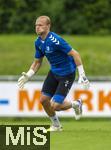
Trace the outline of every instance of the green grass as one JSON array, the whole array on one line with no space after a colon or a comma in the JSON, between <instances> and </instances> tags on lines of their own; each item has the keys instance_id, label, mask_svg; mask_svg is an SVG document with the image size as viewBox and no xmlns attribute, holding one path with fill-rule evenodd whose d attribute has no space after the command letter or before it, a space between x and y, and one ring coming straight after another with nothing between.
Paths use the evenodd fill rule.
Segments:
<instances>
[{"instance_id":1,"label":"green grass","mask_svg":"<svg viewBox=\"0 0 111 150\"><path fill-rule=\"evenodd\" d=\"M110 75L111 69L110 65L111 63L111 57L110 59L111 53L111 36L101 36L103 37L97 36L80 36L74 35L76 36L63 36L66 41L72 45L72 47L78 50L78 51L81 55L85 67L86 73L87 71L88 76L98 76L103 75L107 76ZM34 43L36 36L37 35L0 35L0 74L3 75L9 75L7 74L14 75L21 75L19 74L23 71L27 71L32 62L33 61L35 52ZM40 75L45 75L47 72L49 68L49 66L46 60L43 63L42 67L39 72Z\"/></svg>"},{"instance_id":2,"label":"green grass","mask_svg":"<svg viewBox=\"0 0 111 150\"><path fill-rule=\"evenodd\" d=\"M110 118L105 118L87 119L83 118L79 121L76 121L72 118L61 118L61 122L64 128L64 131L62 132L51 133L51 150L110 150L111 148L111 122ZM46 118L27 118L22 119L2 118L0 120L0 124L16 124L23 125L21 124L29 125L33 125L42 124L42 125L50 123L48 119Z\"/></svg>"}]
</instances>

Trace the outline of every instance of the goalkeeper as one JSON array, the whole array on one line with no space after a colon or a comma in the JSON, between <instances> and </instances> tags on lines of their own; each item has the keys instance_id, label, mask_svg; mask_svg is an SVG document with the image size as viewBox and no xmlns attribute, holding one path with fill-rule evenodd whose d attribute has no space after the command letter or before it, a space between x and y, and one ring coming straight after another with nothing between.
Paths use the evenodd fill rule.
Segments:
<instances>
[{"instance_id":1,"label":"goalkeeper","mask_svg":"<svg viewBox=\"0 0 111 150\"><path fill-rule=\"evenodd\" d=\"M64 101L64 100L68 93L75 79L75 76L76 68L78 69L79 77L79 78L78 82L83 84L84 87L88 89L89 87L89 82L85 74L85 73L79 53L75 50L61 37L55 33L50 31L51 25L51 21L49 17L47 16L41 16L36 19L35 25L35 29L38 36L38 37L35 42L35 58L30 68L27 73L23 72L21 77L20 77L18 81L18 85L20 89L23 89L24 85L39 69L42 63L43 58L45 55L47 59L50 64L50 70L44 82L42 89L40 100L41 104L42 104L45 111L51 120L52 122L52 126L50 126L49 131L61 131L62 127L58 118L55 112L57 111L66 110L72 108L74 109L75 113L75 119L79 119L81 117L82 113L82 100L80 99L71 102L67 101Z\"/></svg>"}]
</instances>

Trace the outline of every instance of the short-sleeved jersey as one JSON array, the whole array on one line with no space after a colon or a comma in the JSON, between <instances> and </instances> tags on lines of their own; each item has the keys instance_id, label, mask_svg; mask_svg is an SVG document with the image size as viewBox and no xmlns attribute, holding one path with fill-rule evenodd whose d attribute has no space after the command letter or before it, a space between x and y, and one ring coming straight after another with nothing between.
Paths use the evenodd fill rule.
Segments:
<instances>
[{"instance_id":1,"label":"short-sleeved jersey","mask_svg":"<svg viewBox=\"0 0 111 150\"><path fill-rule=\"evenodd\" d=\"M74 72L76 68L76 65L72 56L69 56L68 54L72 49L72 47L61 37L55 33L53 32L49 32L45 40L42 40L39 36L35 42L35 47L36 51L35 54L35 58L40 58L46 56L46 58L47 58L49 62L51 67L51 71L55 74L60 76L64 76L70 74Z\"/></svg>"}]
</instances>

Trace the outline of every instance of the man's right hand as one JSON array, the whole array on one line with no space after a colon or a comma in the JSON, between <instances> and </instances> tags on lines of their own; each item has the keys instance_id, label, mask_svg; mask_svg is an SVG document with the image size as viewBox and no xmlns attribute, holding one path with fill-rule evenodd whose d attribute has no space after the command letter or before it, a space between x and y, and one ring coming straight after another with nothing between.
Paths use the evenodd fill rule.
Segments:
<instances>
[{"instance_id":1,"label":"man's right hand","mask_svg":"<svg viewBox=\"0 0 111 150\"><path fill-rule=\"evenodd\" d=\"M31 78L34 74L35 73L33 69L28 69L30 70L26 73L27 72L22 72L22 76L18 79L18 85L20 89L23 89L24 88L24 84L30 79L28 78Z\"/></svg>"},{"instance_id":2,"label":"man's right hand","mask_svg":"<svg viewBox=\"0 0 111 150\"><path fill-rule=\"evenodd\" d=\"M24 88L24 84L28 81L29 78L27 74L28 73L22 72L22 76L18 79L18 85L20 89L23 89Z\"/></svg>"}]
</instances>

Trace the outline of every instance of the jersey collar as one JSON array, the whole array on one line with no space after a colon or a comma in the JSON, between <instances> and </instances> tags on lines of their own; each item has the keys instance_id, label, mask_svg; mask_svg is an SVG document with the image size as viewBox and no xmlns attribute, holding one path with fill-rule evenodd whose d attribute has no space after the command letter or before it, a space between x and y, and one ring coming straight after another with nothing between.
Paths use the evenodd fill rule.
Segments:
<instances>
[{"instance_id":1,"label":"jersey collar","mask_svg":"<svg viewBox=\"0 0 111 150\"><path fill-rule=\"evenodd\" d=\"M42 39L39 35L39 38L43 44L50 36L51 34L51 32L49 32L45 39L46 40L42 40Z\"/></svg>"}]
</instances>

